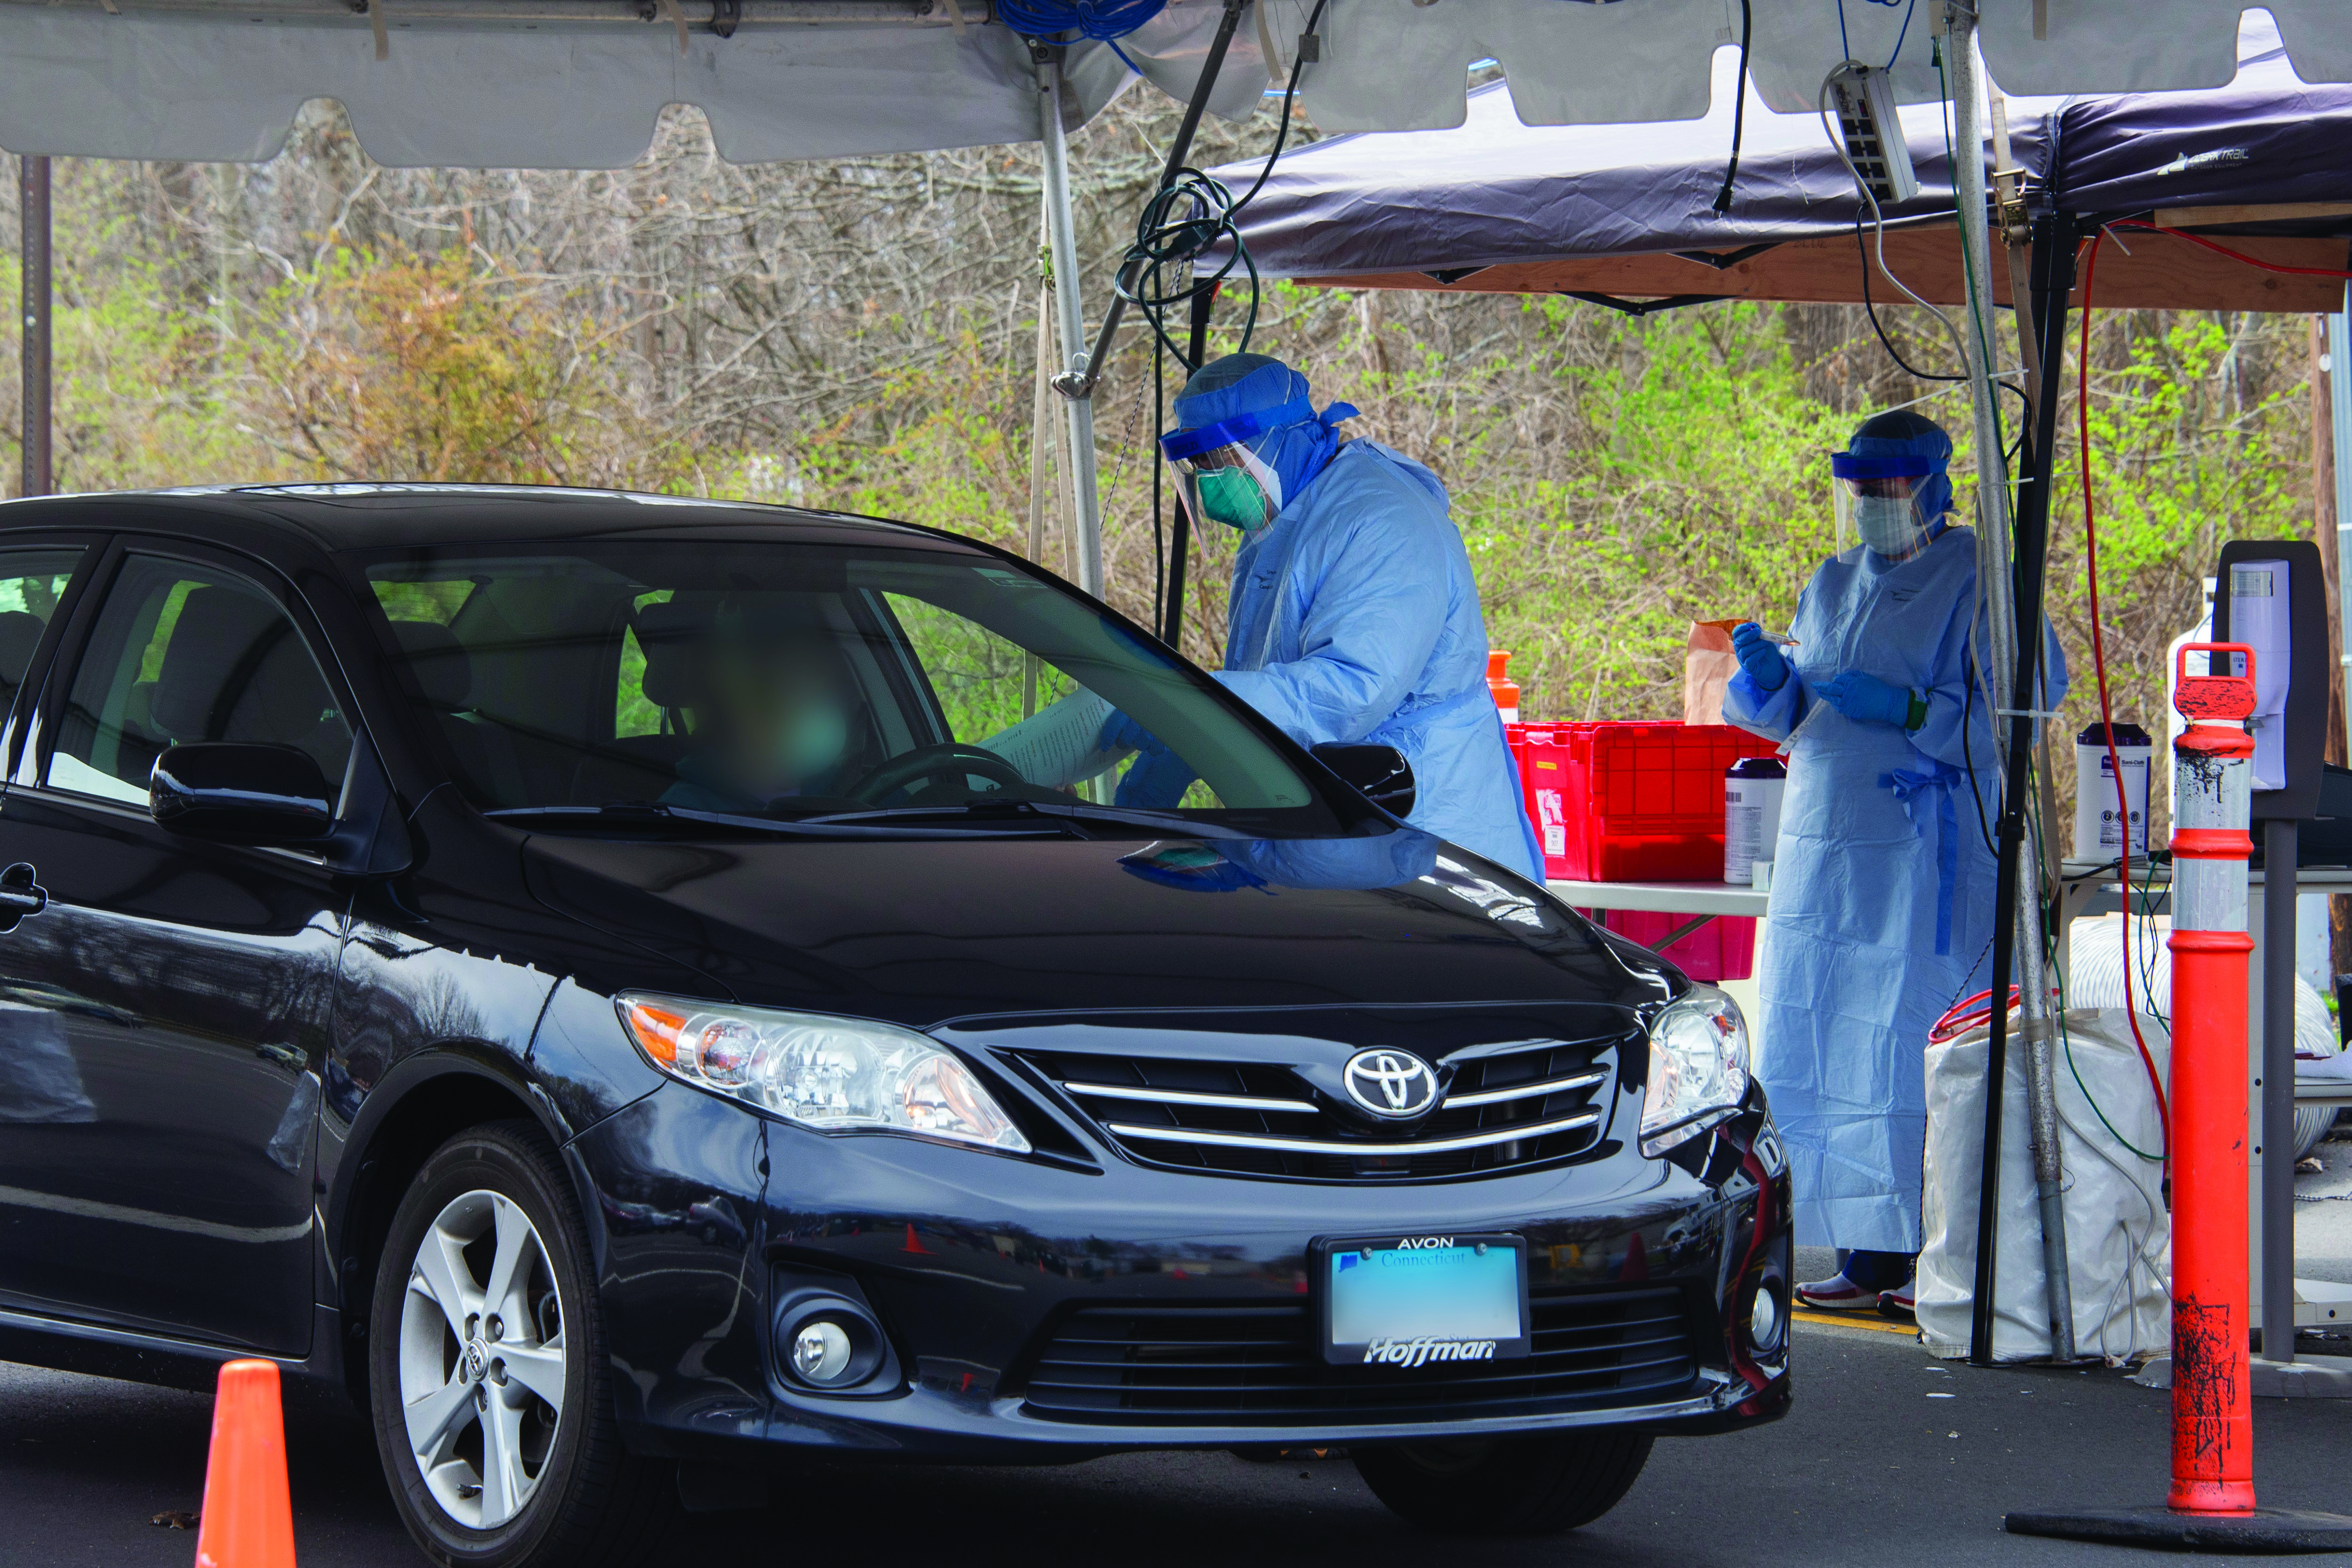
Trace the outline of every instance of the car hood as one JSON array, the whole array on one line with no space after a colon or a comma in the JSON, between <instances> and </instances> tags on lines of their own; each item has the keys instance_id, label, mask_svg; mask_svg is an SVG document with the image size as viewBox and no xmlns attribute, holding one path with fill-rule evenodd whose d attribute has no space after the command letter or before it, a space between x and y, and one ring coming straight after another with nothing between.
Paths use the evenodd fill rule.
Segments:
<instances>
[{"instance_id":1,"label":"car hood","mask_svg":"<svg viewBox=\"0 0 2352 1568\"><path fill-rule=\"evenodd\" d=\"M1069 1011L1575 1002L1638 1009L1663 1001L1676 980L1656 959L1580 918L1533 884L1429 836L1409 830L1360 839L1268 841L1166 839L1150 843L1008 837L867 840L631 841L537 834L523 846L530 889L549 907L693 967L738 1002L852 1014L926 1028L972 1016Z\"/></svg>"}]
</instances>

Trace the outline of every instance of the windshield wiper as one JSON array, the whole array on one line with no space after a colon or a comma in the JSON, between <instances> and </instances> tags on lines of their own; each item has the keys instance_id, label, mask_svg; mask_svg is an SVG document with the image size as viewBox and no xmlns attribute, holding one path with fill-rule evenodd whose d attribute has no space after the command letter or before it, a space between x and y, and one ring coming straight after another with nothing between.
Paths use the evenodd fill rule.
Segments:
<instances>
[{"instance_id":1,"label":"windshield wiper","mask_svg":"<svg viewBox=\"0 0 2352 1568\"><path fill-rule=\"evenodd\" d=\"M966 819L1033 816L1076 826L1096 822L1143 827L1158 832L1177 831L1191 837L1244 839L1258 837L1225 825L1202 821L1177 811L1097 805L1093 803L1017 801L978 801L952 805L887 807L858 812L830 813L796 819L803 824L848 826L933 818Z\"/></svg>"},{"instance_id":2,"label":"windshield wiper","mask_svg":"<svg viewBox=\"0 0 2352 1568\"><path fill-rule=\"evenodd\" d=\"M1043 823L1025 828L927 828L863 821L868 814L849 814L845 819L827 816L791 819L715 812L648 802L628 802L597 805L542 805L493 809L483 813L487 817L517 825L667 826L680 830L709 826L816 839L891 838L934 839L942 837L1067 837L1070 830L1061 824Z\"/></svg>"}]
</instances>

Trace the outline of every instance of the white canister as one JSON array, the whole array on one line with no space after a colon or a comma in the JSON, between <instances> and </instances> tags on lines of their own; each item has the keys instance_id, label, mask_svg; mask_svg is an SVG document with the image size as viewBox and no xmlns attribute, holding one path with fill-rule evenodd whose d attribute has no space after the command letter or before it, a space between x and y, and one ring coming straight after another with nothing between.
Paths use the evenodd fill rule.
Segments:
<instances>
[{"instance_id":1,"label":"white canister","mask_svg":"<svg viewBox=\"0 0 2352 1568\"><path fill-rule=\"evenodd\" d=\"M2106 725L2095 721L2077 735L2076 803L2073 857L2078 860L2114 861L2124 852L2124 813L2128 809L2128 854L2144 858L2147 852L2147 797L2153 744L2148 733L2135 724L2118 721L2114 730L2114 756L2110 755ZM2123 772L2123 805L2118 804L2114 767L2120 761Z\"/></svg>"},{"instance_id":2,"label":"white canister","mask_svg":"<svg viewBox=\"0 0 2352 1568\"><path fill-rule=\"evenodd\" d=\"M1756 861L1770 862L1774 857L1786 778L1786 764L1777 756L1741 758L1727 769L1726 778L1725 881L1733 884L1752 884Z\"/></svg>"}]
</instances>

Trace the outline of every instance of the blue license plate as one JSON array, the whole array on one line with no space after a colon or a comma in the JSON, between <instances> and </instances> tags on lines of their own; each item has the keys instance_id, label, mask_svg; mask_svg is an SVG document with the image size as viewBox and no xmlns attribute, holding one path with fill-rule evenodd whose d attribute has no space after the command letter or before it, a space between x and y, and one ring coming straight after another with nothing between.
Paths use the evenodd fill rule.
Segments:
<instances>
[{"instance_id":1,"label":"blue license plate","mask_svg":"<svg viewBox=\"0 0 2352 1568\"><path fill-rule=\"evenodd\" d=\"M1328 1363L1384 1367L1400 1371L1525 1356L1528 1352L1526 1243L1515 1235L1437 1235L1334 1239L1320 1247L1324 1353Z\"/></svg>"}]
</instances>

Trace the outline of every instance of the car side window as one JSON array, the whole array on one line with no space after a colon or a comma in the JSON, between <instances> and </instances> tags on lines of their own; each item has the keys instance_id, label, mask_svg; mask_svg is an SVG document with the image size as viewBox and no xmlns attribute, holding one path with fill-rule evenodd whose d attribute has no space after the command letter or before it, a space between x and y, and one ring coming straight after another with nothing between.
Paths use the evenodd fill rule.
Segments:
<instances>
[{"instance_id":1,"label":"car side window","mask_svg":"<svg viewBox=\"0 0 2352 1568\"><path fill-rule=\"evenodd\" d=\"M0 710L5 710L26 676L35 654L83 552L76 549L0 552Z\"/></svg>"},{"instance_id":2,"label":"car side window","mask_svg":"<svg viewBox=\"0 0 2352 1568\"><path fill-rule=\"evenodd\" d=\"M290 745L310 753L331 782L341 779L351 752L352 733L312 653L280 605L254 584L233 574L184 562L132 554L109 590L75 675L46 779L50 786L141 805L147 802L149 774L157 757L176 743L226 742Z\"/></svg>"}]
</instances>

